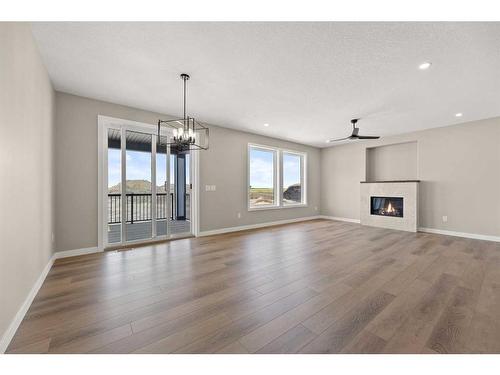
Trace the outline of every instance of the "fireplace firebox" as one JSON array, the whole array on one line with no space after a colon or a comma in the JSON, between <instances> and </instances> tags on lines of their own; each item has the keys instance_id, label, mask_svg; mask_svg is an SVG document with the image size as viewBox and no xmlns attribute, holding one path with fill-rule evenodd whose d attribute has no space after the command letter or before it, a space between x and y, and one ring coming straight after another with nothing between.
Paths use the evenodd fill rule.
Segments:
<instances>
[{"instance_id":1,"label":"fireplace firebox","mask_svg":"<svg viewBox=\"0 0 500 375\"><path fill-rule=\"evenodd\" d=\"M371 215L375 215L395 217L403 217L403 212L404 206L402 197L384 197L372 196L370 206L371 210Z\"/></svg>"}]
</instances>

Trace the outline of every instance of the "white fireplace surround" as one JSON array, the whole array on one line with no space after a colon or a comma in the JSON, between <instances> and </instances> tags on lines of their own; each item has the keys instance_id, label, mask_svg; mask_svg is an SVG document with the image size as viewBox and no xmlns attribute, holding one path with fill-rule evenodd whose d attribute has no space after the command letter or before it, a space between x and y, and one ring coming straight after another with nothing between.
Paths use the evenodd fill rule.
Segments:
<instances>
[{"instance_id":1,"label":"white fireplace surround","mask_svg":"<svg viewBox=\"0 0 500 375\"><path fill-rule=\"evenodd\" d=\"M360 194L360 221L362 225L366 225L413 232L416 232L418 227L418 190L419 180L406 180L404 181L388 181L366 182L361 182ZM403 197L403 217L371 215L371 197Z\"/></svg>"}]
</instances>

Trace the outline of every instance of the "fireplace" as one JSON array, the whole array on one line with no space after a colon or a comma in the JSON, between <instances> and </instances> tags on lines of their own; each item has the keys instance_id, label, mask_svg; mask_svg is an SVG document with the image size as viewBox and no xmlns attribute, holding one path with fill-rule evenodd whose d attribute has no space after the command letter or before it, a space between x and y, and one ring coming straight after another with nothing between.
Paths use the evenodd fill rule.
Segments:
<instances>
[{"instance_id":1,"label":"fireplace","mask_svg":"<svg viewBox=\"0 0 500 375\"><path fill-rule=\"evenodd\" d=\"M361 224L392 229L416 232L418 227L418 214L419 180L405 180L403 181L365 181L361 182L360 191L360 220Z\"/></svg>"},{"instance_id":2,"label":"fireplace","mask_svg":"<svg viewBox=\"0 0 500 375\"><path fill-rule=\"evenodd\" d=\"M402 197L389 197L371 196L370 203L370 211L371 215L387 216L394 217L403 217L403 210L404 206Z\"/></svg>"}]
</instances>

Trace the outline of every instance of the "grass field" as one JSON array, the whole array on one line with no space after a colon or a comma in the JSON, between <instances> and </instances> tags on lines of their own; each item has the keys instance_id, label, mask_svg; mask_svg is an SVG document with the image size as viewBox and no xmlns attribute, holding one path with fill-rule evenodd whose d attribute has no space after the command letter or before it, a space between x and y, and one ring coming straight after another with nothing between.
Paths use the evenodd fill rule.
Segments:
<instances>
[{"instance_id":1,"label":"grass field","mask_svg":"<svg viewBox=\"0 0 500 375\"><path fill-rule=\"evenodd\" d=\"M255 206L262 205L266 205L273 204L274 202L274 193L272 188L250 188L250 201L251 205Z\"/></svg>"}]
</instances>

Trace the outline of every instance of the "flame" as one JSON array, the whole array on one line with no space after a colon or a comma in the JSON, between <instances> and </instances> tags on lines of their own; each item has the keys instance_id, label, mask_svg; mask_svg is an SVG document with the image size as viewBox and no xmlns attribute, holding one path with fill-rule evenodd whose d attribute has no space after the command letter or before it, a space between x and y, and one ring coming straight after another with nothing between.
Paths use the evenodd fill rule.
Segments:
<instances>
[{"instance_id":1,"label":"flame","mask_svg":"<svg viewBox=\"0 0 500 375\"><path fill-rule=\"evenodd\" d=\"M392 207L391 202L389 202L387 210L388 213L390 213L394 212L394 208Z\"/></svg>"}]
</instances>

